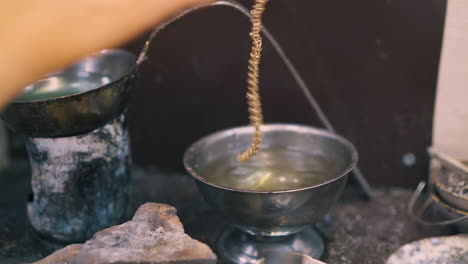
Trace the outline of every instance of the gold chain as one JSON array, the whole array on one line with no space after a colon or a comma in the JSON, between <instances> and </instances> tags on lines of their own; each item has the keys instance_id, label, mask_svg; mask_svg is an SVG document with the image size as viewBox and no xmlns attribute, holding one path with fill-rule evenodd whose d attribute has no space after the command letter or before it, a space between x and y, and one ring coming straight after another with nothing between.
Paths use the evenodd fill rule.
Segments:
<instances>
[{"instance_id":1,"label":"gold chain","mask_svg":"<svg viewBox=\"0 0 468 264\"><path fill-rule=\"evenodd\" d=\"M250 123L255 129L250 147L245 151L237 156L237 160L240 162L247 160L256 154L262 141L262 136L261 127L263 124L263 116L259 91L259 66L261 57L262 45L261 28L262 30L262 16L265 9L265 6L268 0L256 0L252 10L251 11L251 15L252 29L250 35L252 39L252 49L250 55L248 70L247 87L247 95L246 95L248 106Z\"/></svg>"}]
</instances>

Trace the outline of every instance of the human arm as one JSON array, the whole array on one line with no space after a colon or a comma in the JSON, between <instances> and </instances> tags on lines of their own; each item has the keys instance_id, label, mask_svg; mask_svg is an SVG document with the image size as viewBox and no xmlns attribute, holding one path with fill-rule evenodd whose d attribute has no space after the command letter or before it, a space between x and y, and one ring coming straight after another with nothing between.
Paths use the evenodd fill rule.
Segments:
<instances>
[{"instance_id":1,"label":"human arm","mask_svg":"<svg viewBox=\"0 0 468 264\"><path fill-rule=\"evenodd\" d=\"M19 93L22 87L51 72L58 70L95 51L120 45L149 29L169 16L184 8L203 3L210 2L210 0L81 0L77 1L55 0L15 0L13 1L4 1L0 10L0 110Z\"/></svg>"}]
</instances>

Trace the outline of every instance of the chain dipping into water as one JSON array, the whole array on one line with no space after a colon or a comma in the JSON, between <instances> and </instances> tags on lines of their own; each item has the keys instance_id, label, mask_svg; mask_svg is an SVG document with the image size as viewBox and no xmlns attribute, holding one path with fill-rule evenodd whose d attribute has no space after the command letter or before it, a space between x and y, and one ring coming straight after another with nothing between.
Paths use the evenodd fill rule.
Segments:
<instances>
[{"instance_id":1,"label":"chain dipping into water","mask_svg":"<svg viewBox=\"0 0 468 264\"><path fill-rule=\"evenodd\" d=\"M256 0L251 12L252 18L252 30L250 34L252 41L252 49L250 56L248 70L247 87L248 91L246 96L249 109L249 117L251 125L253 126L255 130L250 147L245 151L237 156L237 161L246 161L257 153L260 144L262 140L262 136L261 127L263 123L263 117L259 92L259 69L262 47L262 38L260 33L262 28L262 16L265 9L265 6L268 0Z\"/></svg>"}]
</instances>

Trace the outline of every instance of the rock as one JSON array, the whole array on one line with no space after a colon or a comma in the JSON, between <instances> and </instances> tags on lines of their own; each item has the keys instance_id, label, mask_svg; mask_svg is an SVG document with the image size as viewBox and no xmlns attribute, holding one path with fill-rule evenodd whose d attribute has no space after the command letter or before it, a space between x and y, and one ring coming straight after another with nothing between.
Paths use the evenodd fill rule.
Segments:
<instances>
[{"instance_id":1,"label":"rock","mask_svg":"<svg viewBox=\"0 0 468 264\"><path fill-rule=\"evenodd\" d=\"M70 264L72 259L79 253L82 246L82 244L72 244L62 249L57 251L45 258L41 260L34 263L32 264Z\"/></svg>"},{"instance_id":2,"label":"rock","mask_svg":"<svg viewBox=\"0 0 468 264\"><path fill-rule=\"evenodd\" d=\"M468 263L468 235L461 235L438 237L431 237L411 242L403 246L391 255L385 264L398 264L402 263L409 264L420 264L424 263L429 264L464 264Z\"/></svg>"},{"instance_id":3,"label":"rock","mask_svg":"<svg viewBox=\"0 0 468 264\"><path fill-rule=\"evenodd\" d=\"M71 264L103 264L120 263L171 264L183 264L187 263L208 264L216 264L216 257L207 245L191 238L185 233L182 225L176 214L176 208L167 205L152 203L146 203L139 208L132 220L120 225L105 229L97 233L83 245L79 254L72 260Z\"/></svg>"}]
</instances>

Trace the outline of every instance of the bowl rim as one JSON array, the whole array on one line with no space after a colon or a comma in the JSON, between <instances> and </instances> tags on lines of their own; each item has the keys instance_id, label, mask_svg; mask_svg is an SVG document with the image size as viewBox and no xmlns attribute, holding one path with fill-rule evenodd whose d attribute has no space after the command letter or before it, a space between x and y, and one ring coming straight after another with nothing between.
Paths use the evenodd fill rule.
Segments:
<instances>
[{"instance_id":1,"label":"bowl rim","mask_svg":"<svg viewBox=\"0 0 468 264\"><path fill-rule=\"evenodd\" d=\"M105 56L111 54L123 54L132 58L135 60L135 65L132 67L130 67L130 70L121 76L110 82L104 85L88 90L80 92L62 96L41 100L23 100L19 101L17 100L21 95L20 93L15 99L10 102L10 105L21 105L42 103L52 103L56 101L62 100L67 98L85 95L96 92L102 90L119 82L134 71L136 67L136 62L137 57L132 53L123 49L106 49L98 51L82 58L63 69L46 75L33 82L26 85L23 88L36 83L46 78L54 76L64 72L68 69L72 68L77 65L78 65L84 61L93 57Z\"/></svg>"},{"instance_id":2,"label":"bowl rim","mask_svg":"<svg viewBox=\"0 0 468 264\"><path fill-rule=\"evenodd\" d=\"M286 130L300 132L308 132L317 135L325 136L330 138L334 138L347 147L351 152L351 163L335 177L329 180L316 185L293 189L270 191L258 191L234 188L218 185L208 181L198 174L188 162L188 161L195 150L202 144L207 144L206 141L216 141L228 134L252 133L253 127L249 125L247 126L240 126L221 130L211 133L206 136L199 139L188 147L183 156L183 164L188 173L197 180L213 187L233 192L257 194L277 194L297 192L317 188L331 183L337 181L350 173L356 165L358 161L358 152L355 146L348 140L342 136L324 129L306 125L285 123L267 123L262 126L262 131L266 132L282 130Z\"/></svg>"},{"instance_id":3,"label":"bowl rim","mask_svg":"<svg viewBox=\"0 0 468 264\"><path fill-rule=\"evenodd\" d=\"M468 215L468 211L465 211L461 209L456 208L447 203L441 199L440 194L437 193L433 191L430 192L431 199L438 204L447 209L453 213L456 213L460 215Z\"/></svg>"}]
</instances>

